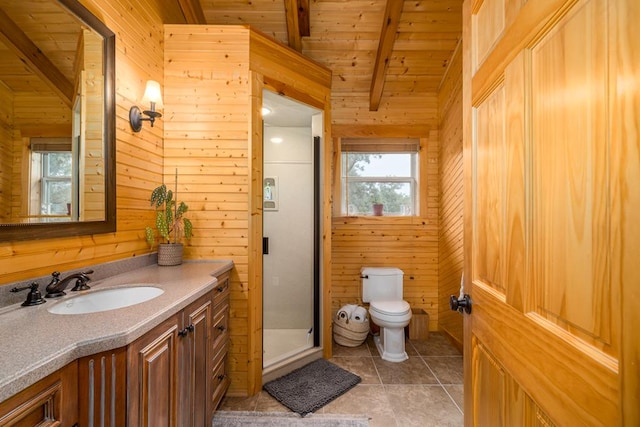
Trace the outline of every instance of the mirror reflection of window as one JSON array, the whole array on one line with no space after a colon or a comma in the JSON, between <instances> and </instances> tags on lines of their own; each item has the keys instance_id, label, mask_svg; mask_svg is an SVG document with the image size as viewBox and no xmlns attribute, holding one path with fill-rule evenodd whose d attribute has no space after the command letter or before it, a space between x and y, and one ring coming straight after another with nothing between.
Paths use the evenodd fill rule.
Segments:
<instances>
[{"instance_id":1,"label":"mirror reflection of window","mask_svg":"<svg viewBox=\"0 0 640 427\"><path fill-rule=\"evenodd\" d=\"M53 221L57 220L67 220L71 216L72 196L72 184L73 158L70 139L64 138L34 138L31 142L31 163L30 202L29 211L31 215L46 217Z\"/></svg>"}]
</instances>

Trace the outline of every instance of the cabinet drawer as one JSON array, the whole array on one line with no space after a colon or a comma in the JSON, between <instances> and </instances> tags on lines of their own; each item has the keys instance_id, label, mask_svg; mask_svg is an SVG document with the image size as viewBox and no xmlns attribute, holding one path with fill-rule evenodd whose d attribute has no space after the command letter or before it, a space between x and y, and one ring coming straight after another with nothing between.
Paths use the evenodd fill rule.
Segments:
<instances>
[{"instance_id":1,"label":"cabinet drawer","mask_svg":"<svg viewBox=\"0 0 640 427\"><path fill-rule=\"evenodd\" d=\"M221 306L216 306L216 311L214 314L214 318L212 332L212 342L213 354L216 354L221 346L228 341L229 337L228 324L229 326L229 305L227 301Z\"/></svg>"},{"instance_id":2,"label":"cabinet drawer","mask_svg":"<svg viewBox=\"0 0 640 427\"><path fill-rule=\"evenodd\" d=\"M228 299L230 292L230 285L229 274L227 273L217 278L218 282L215 287L213 291L213 300L214 306L216 306Z\"/></svg>"},{"instance_id":3,"label":"cabinet drawer","mask_svg":"<svg viewBox=\"0 0 640 427\"><path fill-rule=\"evenodd\" d=\"M225 353L223 357L219 358L218 363L214 367L212 373L211 383L212 393L212 407L214 411L221 401L230 383L230 381L226 372L226 363L227 357Z\"/></svg>"},{"instance_id":4,"label":"cabinet drawer","mask_svg":"<svg viewBox=\"0 0 640 427\"><path fill-rule=\"evenodd\" d=\"M0 426L28 427L35 426L70 426L76 423L78 418L78 362L73 362L53 373L0 404Z\"/></svg>"}]
</instances>

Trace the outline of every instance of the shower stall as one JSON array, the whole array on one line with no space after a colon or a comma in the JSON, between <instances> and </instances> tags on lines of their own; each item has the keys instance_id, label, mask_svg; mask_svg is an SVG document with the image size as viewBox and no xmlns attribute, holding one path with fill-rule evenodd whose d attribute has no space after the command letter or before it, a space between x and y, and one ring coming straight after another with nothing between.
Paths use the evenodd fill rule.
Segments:
<instances>
[{"instance_id":1,"label":"shower stall","mask_svg":"<svg viewBox=\"0 0 640 427\"><path fill-rule=\"evenodd\" d=\"M308 353L320 345L319 328L319 221L318 211L319 181L318 149L321 142L317 134L322 128L322 115L319 110L265 90L263 94L263 105L271 110L270 114L264 117L263 140L263 373Z\"/></svg>"}]
</instances>

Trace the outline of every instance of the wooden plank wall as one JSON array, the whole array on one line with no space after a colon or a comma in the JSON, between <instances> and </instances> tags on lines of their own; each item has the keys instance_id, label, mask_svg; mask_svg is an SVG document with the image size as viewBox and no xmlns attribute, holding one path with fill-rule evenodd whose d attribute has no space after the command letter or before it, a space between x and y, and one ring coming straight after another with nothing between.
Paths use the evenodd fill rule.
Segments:
<instances>
[{"instance_id":1,"label":"wooden plank wall","mask_svg":"<svg viewBox=\"0 0 640 427\"><path fill-rule=\"evenodd\" d=\"M104 122L102 116L103 104L97 100L104 84L104 74L102 70L102 40L91 31L83 30L83 49L84 47L82 78L82 112L84 131L84 156L80 165L80 193L82 194L80 211L82 215L81 219L90 220L104 220L105 198L105 181L103 172L105 167L102 137Z\"/></svg>"},{"instance_id":2,"label":"wooden plank wall","mask_svg":"<svg viewBox=\"0 0 640 427\"><path fill-rule=\"evenodd\" d=\"M260 255L255 253L261 249L262 136L261 123L253 123L252 110L261 102L263 79L278 87L278 91L290 95L307 96L306 101L321 108L329 103L330 72L326 69L312 67L297 53L281 46L243 26L199 26L165 25L165 100L166 104L164 166L165 182L172 182L175 170L179 170L179 192L190 207L189 216L194 224L194 237L186 248L186 257L192 259L231 259L236 264L231 276L231 303L229 368L231 380L229 395L253 394L260 389L262 347L261 338L262 310Z\"/></svg>"},{"instance_id":3,"label":"wooden plank wall","mask_svg":"<svg viewBox=\"0 0 640 427\"><path fill-rule=\"evenodd\" d=\"M438 223L439 219L438 176L438 134L434 130L429 137L421 139L421 168L424 172L421 181L423 187L420 191L424 208L419 217L334 217L332 225L332 290L331 311L334 315L342 305L349 303L362 304L362 286L360 276L360 269L365 266L378 267L397 267L404 271L404 299L414 308L423 308L429 315L429 330L438 330Z\"/></svg>"},{"instance_id":4,"label":"wooden plank wall","mask_svg":"<svg viewBox=\"0 0 640 427\"><path fill-rule=\"evenodd\" d=\"M165 37L165 99L166 108L165 131L165 180L172 183L175 170L179 170L179 195L191 207L188 215L194 225L194 236L185 250L185 257L193 259L231 259L236 264L231 276L231 298L230 329L231 343L229 366L231 381L230 394L246 394L248 378L248 315L249 221L249 123L251 114L249 60L249 29L238 26L227 27L167 25Z\"/></svg>"},{"instance_id":5,"label":"wooden plank wall","mask_svg":"<svg viewBox=\"0 0 640 427\"><path fill-rule=\"evenodd\" d=\"M12 145L13 135L12 129L13 123L13 93L5 86L0 84L0 141L7 141L10 143L4 144L0 144L0 223L9 219L11 214L11 204L10 204L12 192L11 183L11 177L13 154Z\"/></svg>"},{"instance_id":6,"label":"wooden plank wall","mask_svg":"<svg viewBox=\"0 0 640 427\"><path fill-rule=\"evenodd\" d=\"M80 0L83 4L116 33L116 131L117 233L32 241L8 242L0 243L0 284L49 274L54 270L65 271L73 268L125 258L149 252L142 229L153 221L153 213L150 209L148 199L150 192L163 178L162 137L164 125L162 119L151 129L146 122L141 133L133 133L129 127L128 112L131 106L140 102L146 80L151 79L163 82L163 22L167 22L176 12L170 2L159 0Z\"/></svg>"},{"instance_id":7,"label":"wooden plank wall","mask_svg":"<svg viewBox=\"0 0 640 427\"><path fill-rule=\"evenodd\" d=\"M460 314L449 309L449 295L459 295L460 281L464 266L463 239L463 177L462 122L462 49L458 46L445 75L438 95L439 103L439 118L440 140L439 163L440 167L439 182L440 197L439 268L438 285L439 301L439 329L449 334L461 347L463 335L463 318Z\"/></svg>"}]
</instances>

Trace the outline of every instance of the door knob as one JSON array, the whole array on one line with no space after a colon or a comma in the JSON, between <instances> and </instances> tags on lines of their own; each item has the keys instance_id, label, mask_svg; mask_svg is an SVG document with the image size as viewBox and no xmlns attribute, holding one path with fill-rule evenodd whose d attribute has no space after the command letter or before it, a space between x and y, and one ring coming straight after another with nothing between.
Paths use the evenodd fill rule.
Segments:
<instances>
[{"instance_id":1,"label":"door knob","mask_svg":"<svg viewBox=\"0 0 640 427\"><path fill-rule=\"evenodd\" d=\"M450 309L453 311L459 311L460 313L465 312L470 315L471 311L472 302L470 297L468 294L464 294L462 298L460 299L454 295L450 295Z\"/></svg>"}]
</instances>

